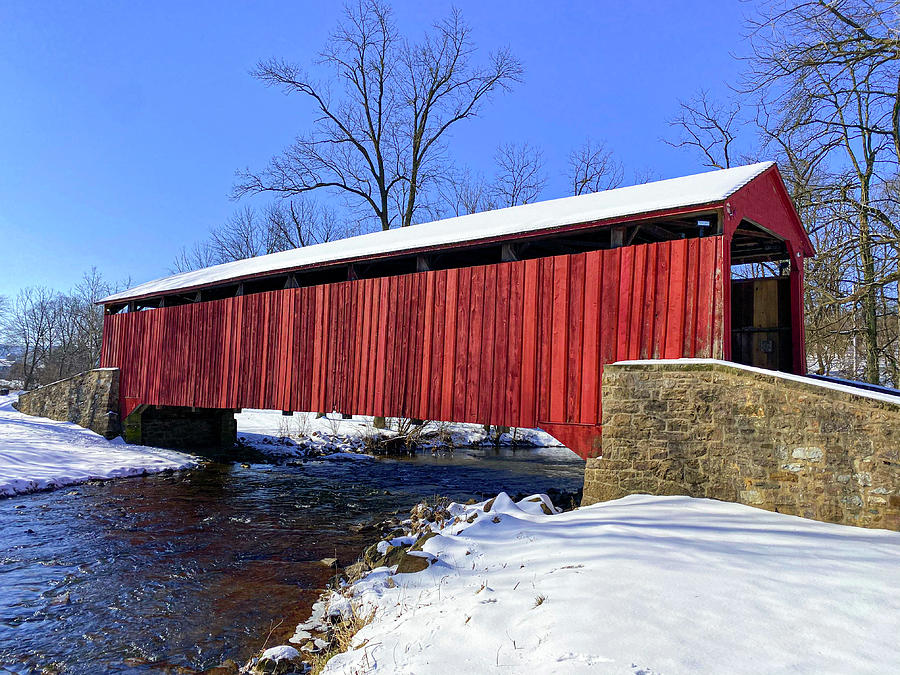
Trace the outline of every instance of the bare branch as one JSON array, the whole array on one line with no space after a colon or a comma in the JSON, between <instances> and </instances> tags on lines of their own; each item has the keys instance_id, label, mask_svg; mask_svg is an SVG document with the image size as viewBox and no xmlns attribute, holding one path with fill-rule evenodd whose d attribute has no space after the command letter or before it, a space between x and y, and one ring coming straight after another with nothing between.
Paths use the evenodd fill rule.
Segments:
<instances>
[{"instance_id":1,"label":"bare branch","mask_svg":"<svg viewBox=\"0 0 900 675\"><path fill-rule=\"evenodd\" d=\"M624 169L622 165L606 147L603 142L597 142L587 139L582 146L572 152L569 156L569 167L568 178L574 195L607 190L621 186L624 178Z\"/></svg>"}]
</instances>

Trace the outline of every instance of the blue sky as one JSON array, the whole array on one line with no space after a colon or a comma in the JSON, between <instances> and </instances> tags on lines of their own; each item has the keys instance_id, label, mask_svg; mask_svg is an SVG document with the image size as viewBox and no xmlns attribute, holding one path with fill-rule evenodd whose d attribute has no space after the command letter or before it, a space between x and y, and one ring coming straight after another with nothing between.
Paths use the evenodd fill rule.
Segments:
<instances>
[{"instance_id":1,"label":"blue sky","mask_svg":"<svg viewBox=\"0 0 900 675\"><path fill-rule=\"evenodd\" d=\"M240 206L228 198L236 168L260 167L308 125L311 111L304 101L267 88L247 74L258 60L276 55L309 66L342 13L339 2L37 2L0 0L0 294L12 295L22 285L45 285L65 290L93 265L108 278L142 281L166 275L179 249L199 239ZM742 17L753 7L736 1L552 2L456 1L482 50L507 44L525 66L525 82L487 107L481 117L458 127L449 144L454 161L478 171L491 171L493 150L499 143L525 141L543 147L551 179L543 197L564 196L566 155L588 136L605 141L626 166L626 175L647 169L665 178L702 170L696 156L661 143L680 96L685 99L702 86L719 93L741 71L732 54L742 52ZM393 2L400 29L412 39L448 10L451 2Z\"/></svg>"}]
</instances>

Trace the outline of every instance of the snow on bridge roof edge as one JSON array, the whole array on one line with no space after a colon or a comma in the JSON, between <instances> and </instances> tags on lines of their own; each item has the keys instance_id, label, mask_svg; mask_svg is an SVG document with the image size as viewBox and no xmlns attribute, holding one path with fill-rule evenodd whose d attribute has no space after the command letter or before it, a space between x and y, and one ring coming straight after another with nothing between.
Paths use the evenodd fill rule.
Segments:
<instances>
[{"instance_id":1,"label":"snow on bridge roof edge","mask_svg":"<svg viewBox=\"0 0 900 675\"><path fill-rule=\"evenodd\" d=\"M377 232L227 263L153 280L101 299L98 304L106 304L201 287L264 274L320 265L328 265L361 258L411 251L539 232L556 228L672 209L696 206L723 201L772 166L775 162L761 162L755 164L708 172L583 195L561 198L434 221L409 227Z\"/></svg>"}]
</instances>

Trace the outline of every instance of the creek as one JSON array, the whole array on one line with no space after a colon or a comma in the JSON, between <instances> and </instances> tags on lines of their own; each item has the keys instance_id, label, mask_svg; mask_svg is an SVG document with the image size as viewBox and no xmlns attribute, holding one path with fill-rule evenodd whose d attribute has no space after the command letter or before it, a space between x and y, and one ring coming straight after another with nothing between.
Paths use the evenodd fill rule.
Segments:
<instances>
[{"instance_id":1,"label":"creek","mask_svg":"<svg viewBox=\"0 0 900 675\"><path fill-rule=\"evenodd\" d=\"M284 642L308 615L311 606L334 571L319 561L334 556L343 564L352 563L377 534L360 530L364 524L407 512L416 502L439 495L460 501L485 498L503 490L511 494L581 489L584 463L567 449L513 449L458 450L452 453L421 453L407 459L327 460L276 464L211 461L196 469L169 474L91 483L52 492L0 499L0 672L31 673L47 668L60 673L163 672L192 673L232 660L242 664L261 647L270 631L269 646Z\"/></svg>"}]
</instances>

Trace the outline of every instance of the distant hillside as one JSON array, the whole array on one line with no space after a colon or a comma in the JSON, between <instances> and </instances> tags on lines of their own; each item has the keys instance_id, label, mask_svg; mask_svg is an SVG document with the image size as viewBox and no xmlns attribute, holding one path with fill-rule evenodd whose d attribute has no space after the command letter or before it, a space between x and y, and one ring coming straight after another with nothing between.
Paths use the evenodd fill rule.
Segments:
<instances>
[{"instance_id":1,"label":"distant hillside","mask_svg":"<svg viewBox=\"0 0 900 675\"><path fill-rule=\"evenodd\" d=\"M24 353L24 348L14 345L0 344L0 375L4 375L7 374L8 370Z\"/></svg>"},{"instance_id":2,"label":"distant hillside","mask_svg":"<svg viewBox=\"0 0 900 675\"><path fill-rule=\"evenodd\" d=\"M15 361L23 355L24 351L24 347L7 344L0 344L0 360L4 360Z\"/></svg>"}]
</instances>

